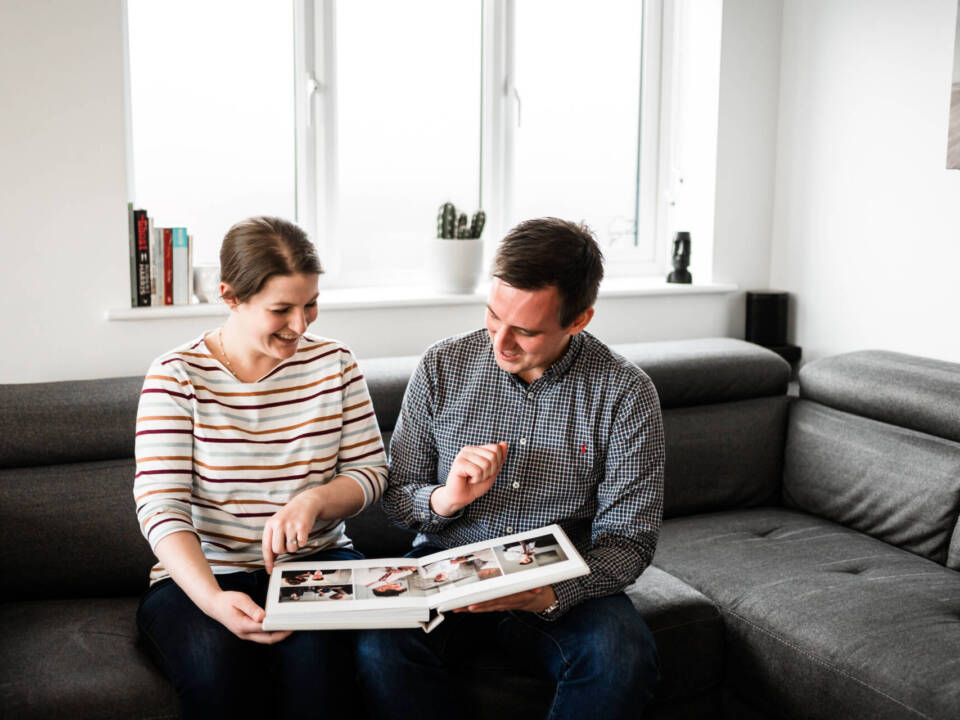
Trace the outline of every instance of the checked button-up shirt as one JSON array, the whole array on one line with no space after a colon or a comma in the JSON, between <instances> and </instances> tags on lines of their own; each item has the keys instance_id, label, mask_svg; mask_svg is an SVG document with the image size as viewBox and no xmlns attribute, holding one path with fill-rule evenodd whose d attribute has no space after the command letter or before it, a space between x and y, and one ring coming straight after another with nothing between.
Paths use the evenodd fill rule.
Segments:
<instances>
[{"instance_id":1,"label":"checked button-up shirt","mask_svg":"<svg viewBox=\"0 0 960 720\"><path fill-rule=\"evenodd\" d=\"M657 395L649 376L588 333L573 335L566 351L540 378L529 384L498 367L487 331L482 330L438 342L426 351L409 383L392 440L389 484L382 501L393 522L419 531L415 543L452 547L558 523L588 562L591 574L557 583L553 586L560 604L553 618L586 599L616 593L634 581L652 561L662 520L664 444L661 414ZM506 460L491 490L449 518L439 516L430 509L430 495L445 480L461 447L503 441L509 444Z\"/></svg>"}]
</instances>

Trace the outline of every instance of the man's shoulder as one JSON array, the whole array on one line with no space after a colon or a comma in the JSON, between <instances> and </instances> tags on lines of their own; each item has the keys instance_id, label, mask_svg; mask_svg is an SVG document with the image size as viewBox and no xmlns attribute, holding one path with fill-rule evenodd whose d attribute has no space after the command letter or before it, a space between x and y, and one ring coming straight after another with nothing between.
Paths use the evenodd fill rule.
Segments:
<instances>
[{"instance_id":1,"label":"man's shoulder","mask_svg":"<svg viewBox=\"0 0 960 720\"><path fill-rule=\"evenodd\" d=\"M482 364L490 347L489 337L486 331L482 329L453 336L436 342L426 350L421 359L421 363L428 371L439 372L464 372L469 370L472 366Z\"/></svg>"},{"instance_id":2,"label":"man's shoulder","mask_svg":"<svg viewBox=\"0 0 960 720\"><path fill-rule=\"evenodd\" d=\"M591 334L583 332L583 344L581 350L579 367L581 372L591 375L598 375L612 379L630 389L645 388L653 389L653 384L650 378L642 369Z\"/></svg>"}]
</instances>

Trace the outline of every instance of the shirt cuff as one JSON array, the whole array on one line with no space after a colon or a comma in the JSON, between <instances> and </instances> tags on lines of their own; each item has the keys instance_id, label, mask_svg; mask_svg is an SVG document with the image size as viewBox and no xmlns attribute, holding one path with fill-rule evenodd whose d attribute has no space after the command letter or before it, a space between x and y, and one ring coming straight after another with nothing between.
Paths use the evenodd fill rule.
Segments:
<instances>
[{"instance_id":1,"label":"shirt cuff","mask_svg":"<svg viewBox=\"0 0 960 720\"><path fill-rule=\"evenodd\" d=\"M430 505L430 498L433 492L442 485L437 484L421 487L416 490L413 499L416 518L420 525L419 530L426 533L435 532L463 515L463 508L450 517L442 516L434 512Z\"/></svg>"},{"instance_id":2,"label":"shirt cuff","mask_svg":"<svg viewBox=\"0 0 960 720\"><path fill-rule=\"evenodd\" d=\"M549 621L553 621L563 616L566 612L580 603L586 598L586 593L578 578L553 583L552 587L557 598L558 606L554 611L548 614L538 614L543 619Z\"/></svg>"}]
</instances>

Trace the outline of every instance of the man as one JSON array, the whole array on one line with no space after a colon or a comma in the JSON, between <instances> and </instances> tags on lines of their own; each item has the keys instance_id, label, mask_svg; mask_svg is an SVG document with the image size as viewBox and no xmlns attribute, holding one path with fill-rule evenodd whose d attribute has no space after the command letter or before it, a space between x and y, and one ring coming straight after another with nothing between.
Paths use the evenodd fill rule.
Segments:
<instances>
[{"instance_id":1,"label":"man","mask_svg":"<svg viewBox=\"0 0 960 720\"><path fill-rule=\"evenodd\" d=\"M589 575L463 608L450 615L429 635L419 631L362 632L359 643L360 676L370 702L379 709L409 707L411 717L444 716L456 703L456 679L469 672L478 647L497 649L515 667L553 679L558 684L549 718L636 717L657 680L656 653L649 629L621 591L647 567L653 557L662 517L663 435L658 398L649 377L583 330L590 322L602 274L602 255L588 228L553 218L525 221L510 232L497 250L484 330L442 341L427 350L410 382L392 440L390 482L382 501L393 522L418 530L414 555L559 523L591 566ZM433 698L428 707L412 701L419 696ZM435 701L446 691L449 702Z\"/></svg>"}]
</instances>

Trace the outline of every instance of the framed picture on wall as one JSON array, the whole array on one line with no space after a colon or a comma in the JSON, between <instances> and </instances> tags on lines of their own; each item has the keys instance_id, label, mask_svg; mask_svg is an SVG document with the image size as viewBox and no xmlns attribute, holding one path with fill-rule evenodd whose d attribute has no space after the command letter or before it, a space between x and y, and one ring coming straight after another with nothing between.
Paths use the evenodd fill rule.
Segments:
<instances>
[{"instance_id":1,"label":"framed picture on wall","mask_svg":"<svg viewBox=\"0 0 960 720\"><path fill-rule=\"evenodd\" d=\"M955 46L952 77L950 111L948 133L947 156L947 169L960 169L960 1L958 1L958 10L956 23Z\"/></svg>"}]
</instances>

